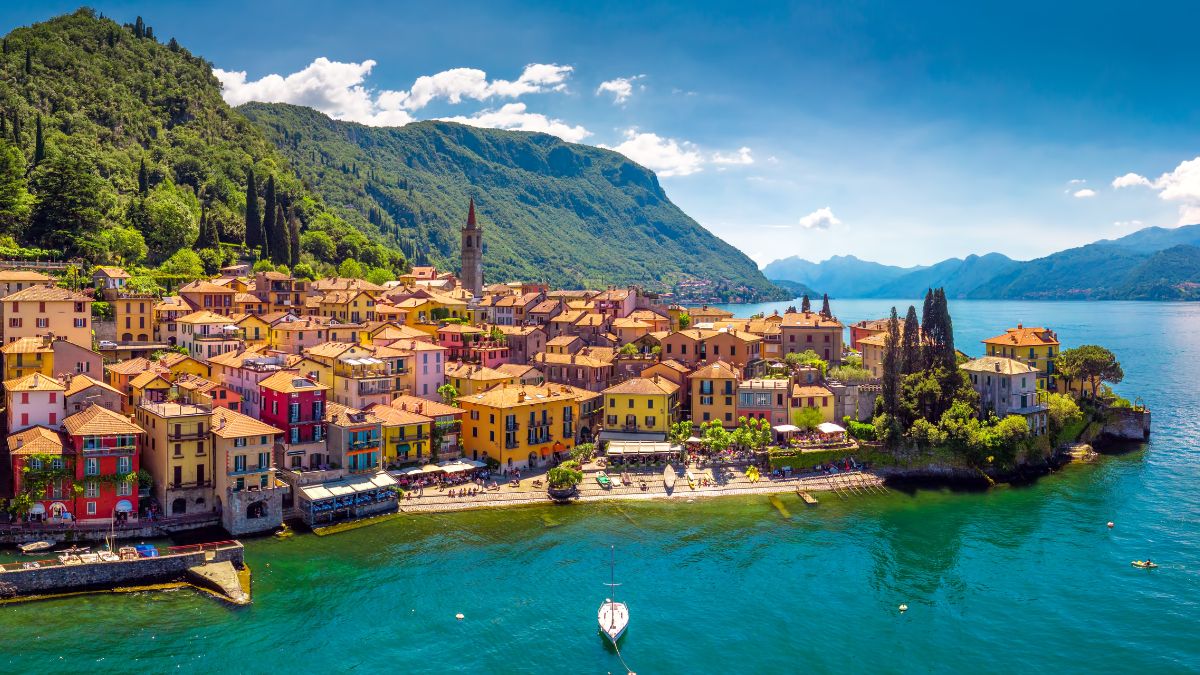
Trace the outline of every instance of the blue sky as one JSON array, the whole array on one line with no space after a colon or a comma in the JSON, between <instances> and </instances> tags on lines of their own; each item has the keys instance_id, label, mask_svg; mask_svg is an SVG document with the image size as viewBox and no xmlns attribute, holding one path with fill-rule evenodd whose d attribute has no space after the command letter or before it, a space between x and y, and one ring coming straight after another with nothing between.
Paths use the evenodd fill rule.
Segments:
<instances>
[{"instance_id":1,"label":"blue sky","mask_svg":"<svg viewBox=\"0 0 1200 675\"><path fill-rule=\"evenodd\" d=\"M1193 86L1200 48L1192 33L1200 12L1194 5L1099 2L911 3L880 1L824 3L486 2L242 2L96 2L98 11L124 22L141 13L163 41L172 35L220 68L231 102L261 98L306 103L337 116L377 124L436 117L459 118L476 124L545 130L581 142L615 148L658 171L669 196L699 222L761 263L793 254L815 260L842 253L893 264L927 264L947 257L997 251L1022 260L1151 225L1173 226L1200 218L1200 136L1200 91ZM30 2L0 10L4 30L74 9L75 3Z\"/></svg>"}]
</instances>

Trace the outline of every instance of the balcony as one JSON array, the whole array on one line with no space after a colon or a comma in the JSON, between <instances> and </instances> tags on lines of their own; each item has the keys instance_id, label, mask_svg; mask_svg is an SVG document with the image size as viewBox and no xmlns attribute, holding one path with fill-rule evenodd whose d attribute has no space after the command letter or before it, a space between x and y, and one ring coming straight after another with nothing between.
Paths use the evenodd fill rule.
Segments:
<instances>
[{"instance_id":1,"label":"balcony","mask_svg":"<svg viewBox=\"0 0 1200 675\"><path fill-rule=\"evenodd\" d=\"M387 394L395 391L394 382L391 378L375 378L366 380L359 379L357 391L360 396L369 395Z\"/></svg>"},{"instance_id":2,"label":"balcony","mask_svg":"<svg viewBox=\"0 0 1200 675\"><path fill-rule=\"evenodd\" d=\"M117 446L84 447L82 451L84 455L133 455L136 451L136 445L120 445Z\"/></svg>"},{"instance_id":3,"label":"balcony","mask_svg":"<svg viewBox=\"0 0 1200 675\"><path fill-rule=\"evenodd\" d=\"M191 430L182 430L178 432L172 432L168 433L168 441L178 441L199 440L207 437L207 430L201 429L195 429Z\"/></svg>"},{"instance_id":4,"label":"balcony","mask_svg":"<svg viewBox=\"0 0 1200 675\"><path fill-rule=\"evenodd\" d=\"M211 480L206 480L202 481L181 482L177 483L173 482L169 484L169 489L187 489L212 487L213 484Z\"/></svg>"},{"instance_id":5,"label":"balcony","mask_svg":"<svg viewBox=\"0 0 1200 675\"><path fill-rule=\"evenodd\" d=\"M236 469L230 470L227 475L230 476L240 476L252 474L259 474L270 471L275 468L270 465L255 465L246 467L240 470Z\"/></svg>"},{"instance_id":6,"label":"balcony","mask_svg":"<svg viewBox=\"0 0 1200 675\"><path fill-rule=\"evenodd\" d=\"M366 440L354 441L350 442L348 446L351 451L356 451L381 447L381 438L373 438Z\"/></svg>"}]
</instances>

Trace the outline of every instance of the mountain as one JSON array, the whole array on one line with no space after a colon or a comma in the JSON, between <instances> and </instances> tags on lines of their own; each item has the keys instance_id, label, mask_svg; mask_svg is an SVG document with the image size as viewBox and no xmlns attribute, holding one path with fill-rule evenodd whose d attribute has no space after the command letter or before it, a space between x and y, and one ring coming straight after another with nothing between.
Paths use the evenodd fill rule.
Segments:
<instances>
[{"instance_id":1,"label":"mountain","mask_svg":"<svg viewBox=\"0 0 1200 675\"><path fill-rule=\"evenodd\" d=\"M251 103L238 108L278 146L306 184L311 185L340 217L364 227L374 227L418 261L456 270L469 197L474 199L485 235L485 276L493 281L538 280L562 287L601 287L611 284L643 284L660 291L685 282L712 281L714 297L777 298L782 296L746 255L704 229L669 200L652 172L616 152L567 142L546 134L480 128L442 121L426 121L398 127L372 127L332 119L312 109L284 104Z\"/></svg>"},{"instance_id":2,"label":"mountain","mask_svg":"<svg viewBox=\"0 0 1200 675\"><path fill-rule=\"evenodd\" d=\"M145 24L121 25L84 9L14 31L4 37L0 55L0 184L0 232L26 248L99 262L158 264L178 251L195 249L201 220L214 226L223 242L239 245L244 239L247 171L257 174L261 204L268 176L274 176L280 204L309 230L323 229L346 247L310 258L313 263L337 263L351 251L375 265L403 267L403 256L380 245L381 237L352 230L296 178L285 159L256 127L224 102L211 64L172 41L161 45ZM202 254L209 271L236 255L236 246L219 252L214 248Z\"/></svg>"},{"instance_id":3,"label":"mountain","mask_svg":"<svg viewBox=\"0 0 1200 675\"><path fill-rule=\"evenodd\" d=\"M894 298L922 297L927 289L943 287L949 297L967 297L973 292L989 283L994 279L1015 269L1021 264L999 253L990 253L982 256L970 255L964 259L952 258L926 268L916 269L878 287L868 293L871 297Z\"/></svg>"},{"instance_id":4,"label":"mountain","mask_svg":"<svg viewBox=\"0 0 1200 675\"><path fill-rule=\"evenodd\" d=\"M820 263L816 263L794 256L769 263L762 271L768 279L773 279L797 282L837 297L864 297L883 283L891 281L919 268L902 268L862 260L852 255L833 257Z\"/></svg>"},{"instance_id":5,"label":"mountain","mask_svg":"<svg viewBox=\"0 0 1200 675\"><path fill-rule=\"evenodd\" d=\"M1029 261L1016 261L995 253L962 259L952 258L924 268L899 268L862 261L851 256L835 257L817 264L792 257L773 262L764 269L768 277L810 283L824 289L831 287L814 280L836 278L840 297L918 298L930 287L944 287L950 297L982 299L1200 300L1200 224L1175 228L1148 227L1114 240L1105 239ZM859 278L846 278L848 270Z\"/></svg>"}]
</instances>

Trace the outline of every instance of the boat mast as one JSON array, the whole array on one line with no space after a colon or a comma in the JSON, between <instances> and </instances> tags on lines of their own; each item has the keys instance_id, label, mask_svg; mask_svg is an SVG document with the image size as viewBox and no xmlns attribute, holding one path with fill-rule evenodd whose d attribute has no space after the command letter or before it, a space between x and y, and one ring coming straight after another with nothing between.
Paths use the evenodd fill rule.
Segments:
<instances>
[{"instance_id":1,"label":"boat mast","mask_svg":"<svg viewBox=\"0 0 1200 675\"><path fill-rule=\"evenodd\" d=\"M610 626L615 629L615 549L615 545L610 545L610 585L612 589L610 601Z\"/></svg>"}]
</instances>

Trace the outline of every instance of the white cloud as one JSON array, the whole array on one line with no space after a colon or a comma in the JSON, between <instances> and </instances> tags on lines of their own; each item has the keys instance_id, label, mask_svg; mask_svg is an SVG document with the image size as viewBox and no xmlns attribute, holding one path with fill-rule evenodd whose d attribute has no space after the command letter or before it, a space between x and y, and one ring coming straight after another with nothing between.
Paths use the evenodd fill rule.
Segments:
<instances>
[{"instance_id":1,"label":"white cloud","mask_svg":"<svg viewBox=\"0 0 1200 675\"><path fill-rule=\"evenodd\" d=\"M811 230L815 229L824 230L843 224L833 213L830 207L823 207L801 218L797 223L803 228Z\"/></svg>"},{"instance_id":2,"label":"white cloud","mask_svg":"<svg viewBox=\"0 0 1200 675\"><path fill-rule=\"evenodd\" d=\"M555 135L569 142L578 142L592 133L582 126L573 126L561 120L549 118L543 114L527 112L525 103L507 103L498 110L484 110L469 116L460 116L441 118L446 120L479 127L539 132Z\"/></svg>"},{"instance_id":3,"label":"white cloud","mask_svg":"<svg viewBox=\"0 0 1200 675\"><path fill-rule=\"evenodd\" d=\"M754 163L750 148L746 147L742 147L733 153L728 153L714 152L711 157L712 163L720 165L749 165Z\"/></svg>"},{"instance_id":4,"label":"white cloud","mask_svg":"<svg viewBox=\"0 0 1200 675\"><path fill-rule=\"evenodd\" d=\"M625 133L625 140L618 145L609 148L654 171L662 177L689 175L701 171L705 162L705 157L694 143L662 137L650 132L639 132L635 129L628 129Z\"/></svg>"},{"instance_id":5,"label":"white cloud","mask_svg":"<svg viewBox=\"0 0 1200 675\"><path fill-rule=\"evenodd\" d=\"M1089 188L1085 188L1075 191L1072 195L1073 197L1078 198L1091 198L1097 196L1098 193L1096 191Z\"/></svg>"},{"instance_id":6,"label":"white cloud","mask_svg":"<svg viewBox=\"0 0 1200 675\"><path fill-rule=\"evenodd\" d=\"M1150 186L1151 182L1145 177L1135 173L1130 172L1113 180L1111 184L1113 188L1120 188L1138 186Z\"/></svg>"},{"instance_id":7,"label":"white cloud","mask_svg":"<svg viewBox=\"0 0 1200 675\"><path fill-rule=\"evenodd\" d=\"M1113 222L1113 227L1124 230L1137 229L1142 229L1146 225L1142 220L1132 219L1134 220L1116 221Z\"/></svg>"},{"instance_id":8,"label":"white cloud","mask_svg":"<svg viewBox=\"0 0 1200 675\"><path fill-rule=\"evenodd\" d=\"M285 76L271 74L250 82L245 71L227 71L214 68L214 74L222 83L224 99L232 106L250 101L283 102L312 107L337 119L354 121L370 125L402 125L414 120L412 113L439 99L456 105L467 99L483 101L495 98L517 98L528 94L565 91L574 67L555 64L528 64L516 80L488 79L486 71L472 68L456 68L417 78L408 90L372 90L364 82L376 64L373 59L358 63L342 63L319 57L303 70ZM536 116L542 118L544 128L561 131L577 141L583 127L574 127L525 112L523 105L520 112L530 117L526 125L537 126ZM500 128L524 128L509 115L494 117L499 111L483 111L472 117L478 119L497 119L513 125Z\"/></svg>"},{"instance_id":9,"label":"white cloud","mask_svg":"<svg viewBox=\"0 0 1200 675\"><path fill-rule=\"evenodd\" d=\"M1087 182L1086 179L1070 179L1068 182L1069 185L1082 184Z\"/></svg>"},{"instance_id":10,"label":"white cloud","mask_svg":"<svg viewBox=\"0 0 1200 675\"><path fill-rule=\"evenodd\" d=\"M597 96L607 93L612 93L615 104L622 104L632 96L634 81L645 77L644 73L636 76L626 77L619 77L601 83L595 92Z\"/></svg>"}]
</instances>

